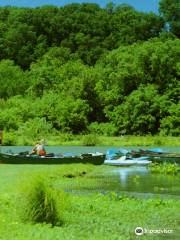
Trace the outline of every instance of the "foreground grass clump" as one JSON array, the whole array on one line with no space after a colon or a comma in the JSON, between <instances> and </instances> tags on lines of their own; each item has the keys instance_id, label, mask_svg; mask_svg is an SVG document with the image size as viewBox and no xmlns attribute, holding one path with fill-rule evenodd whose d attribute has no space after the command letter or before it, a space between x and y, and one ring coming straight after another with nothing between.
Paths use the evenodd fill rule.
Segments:
<instances>
[{"instance_id":1,"label":"foreground grass clump","mask_svg":"<svg viewBox=\"0 0 180 240\"><path fill-rule=\"evenodd\" d=\"M64 212L66 208L68 203L68 199L66 194L62 191L58 191L52 188L52 186L48 185L43 178L39 179L35 178L28 187L27 183L23 188L25 187L26 189L21 207L21 216L22 220L26 222L39 223L45 223L52 224L52 226L57 226L62 225L64 221L63 216L64 218Z\"/></svg>"},{"instance_id":2,"label":"foreground grass clump","mask_svg":"<svg viewBox=\"0 0 180 240\"><path fill-rule=\"evenodd\" d=\"M179 171L180 173L180 169L179 165L171 163L167 163L161 164L153 163L149 165L149 168L152 173L161 173L163 174L174 175L178 174Z\"/></svg>"}]
</instances>

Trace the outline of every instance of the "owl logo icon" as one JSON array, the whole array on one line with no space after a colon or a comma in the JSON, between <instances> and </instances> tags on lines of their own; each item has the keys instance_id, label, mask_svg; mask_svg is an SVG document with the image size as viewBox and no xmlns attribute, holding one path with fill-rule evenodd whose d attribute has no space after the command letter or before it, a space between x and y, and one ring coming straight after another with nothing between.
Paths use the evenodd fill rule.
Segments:
<instances>
[{"instance_id":1,"label":"owl logo icon","mask_svg":"<svg viewBox=\"0 0 180 240\"><path fill-rule=\"evenodd\" d=\"M143 228L139 227L136 227L135 232L136 235L140 235L139 236L144 234Z\"/></svg>"}]
</instances>

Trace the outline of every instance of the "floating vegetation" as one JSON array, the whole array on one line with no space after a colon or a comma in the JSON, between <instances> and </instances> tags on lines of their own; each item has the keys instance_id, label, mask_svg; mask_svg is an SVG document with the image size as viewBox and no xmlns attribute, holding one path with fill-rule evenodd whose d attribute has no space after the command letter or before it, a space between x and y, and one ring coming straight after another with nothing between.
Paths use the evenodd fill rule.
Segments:
<instances>
[{"instance_id":1,"label":"floating vegetation","mask_svg":"<svg viewBox=\"0 0 180 240\"><path fill-rule=\"evenodd\" d=\"M63 177L68 178L82 177L82 176L86 175L86 171L83 171L81 172L73 174L75 173L68 173L63 175Z\"/></svg>"},{"instance_id":2,"label":"floating vegetation","mask_svg":"<svg viewBox=\"0 0 180 240\"><path fill-rule=\"evenodd\" d=\"M151 173L160 173L170 175L174 175L178 174L178 173L180 170L180 166L174 163L165 163L161 164L155 163L153 163L149 165L149 170L150 168Z\"/></svg>"}]
</instances>

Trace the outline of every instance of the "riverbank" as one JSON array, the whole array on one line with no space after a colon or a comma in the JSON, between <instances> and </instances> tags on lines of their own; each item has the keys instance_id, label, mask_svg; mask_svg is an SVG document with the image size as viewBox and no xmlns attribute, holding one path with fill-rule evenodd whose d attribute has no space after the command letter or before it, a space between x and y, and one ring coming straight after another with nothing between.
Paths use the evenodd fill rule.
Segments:
<instances>
[{"instance_id":1,"label":"riverbank","mask_svg":"<svg viewBox=\"0 0 180 240\"><path fill-rule=\"evenodd\" d=\"M47 143L47 145L52 146L112 146L119 147L138 146L142 146L146 147L153 146L169 146L180 147L180 137L164 136L123 136L112 137L95 135L91 134L87 135L79 135L65 134L61 134L54 136L51 135L47 136L39 136L35 138L34 136L34 138L27 136L22 136L6 132L8 133L4 133L3 144L3 145L10 146L30 146L34 145L37 140L42 138L46 139Z\"/></svg>"},{"instance_id":2,"label":"riverbank","mask_svg":"<svg viewBox=\"0 0 180 240\"><path fill-rule=\"evenodd\" d=\"M37 240L45 239L52 240L56 239L73 240L99 239L101 240L110 239L114 240L135 239L135 228L139 226L148 230L166 229L166 233L162 234L154 233L146 233L142 239L153 239L158 236L165 237L169 239L178 239L178 234L180 230L178 223L180 201L177 199L163 199L159 196L152 198L142 198L128 197L122 194L118 194L110 191L106 194L98 192L92 191L90 187L96 185L102 188L103 180L100 184L99 178L89 177L100 171L110 168L106 166L96 166L79 164L68 166L64 165L58 166L48 166L34 165L24 166L0 165L0 201L1 205L0 218L0 231L2 240L13 239L15 235L17 240L28 240L32 239ZM25 199L24 196L25 192L34 193L34 188L33 181L37 178L45 179L44 183L51 188L51 198L58 204L61 220L61 225L53 226L50 222L46 223L46 218L37 221L33 223L28 219L24 222L19 213L20 209L26 213L30 210L30 206L23 209ZM86 185L86 192L77 193L67 192L70 185L72 189L76 187L84 189ZM69 204L64 207L62 204L64 198ZM38 193L34 199L33 203L41 197ZM61 194L61 198L54 198L59 194ZM51 214L57 214L52 210ZM45 194L49 193L45 189Z\"/></svg>"}]
</instances>

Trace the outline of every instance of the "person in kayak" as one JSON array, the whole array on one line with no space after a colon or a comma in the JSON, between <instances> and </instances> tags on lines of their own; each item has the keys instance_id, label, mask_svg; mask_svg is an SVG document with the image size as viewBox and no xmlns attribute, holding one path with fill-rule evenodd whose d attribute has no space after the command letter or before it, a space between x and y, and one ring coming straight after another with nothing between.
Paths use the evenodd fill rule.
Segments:
<instances>
[{"instance_id":1,"label":"person in kayak","mask_svg":"<svg viewBox=\"0 0 180 240\"><path fill-rule=\"evenodd\" d=\"M32 150L30 154L33 154L31 155L35 154L41 156L45 156L46 154L46 153L43 142L41 141L39 142L37 142L35 146Z\"/></svg>"}]
</instances>

